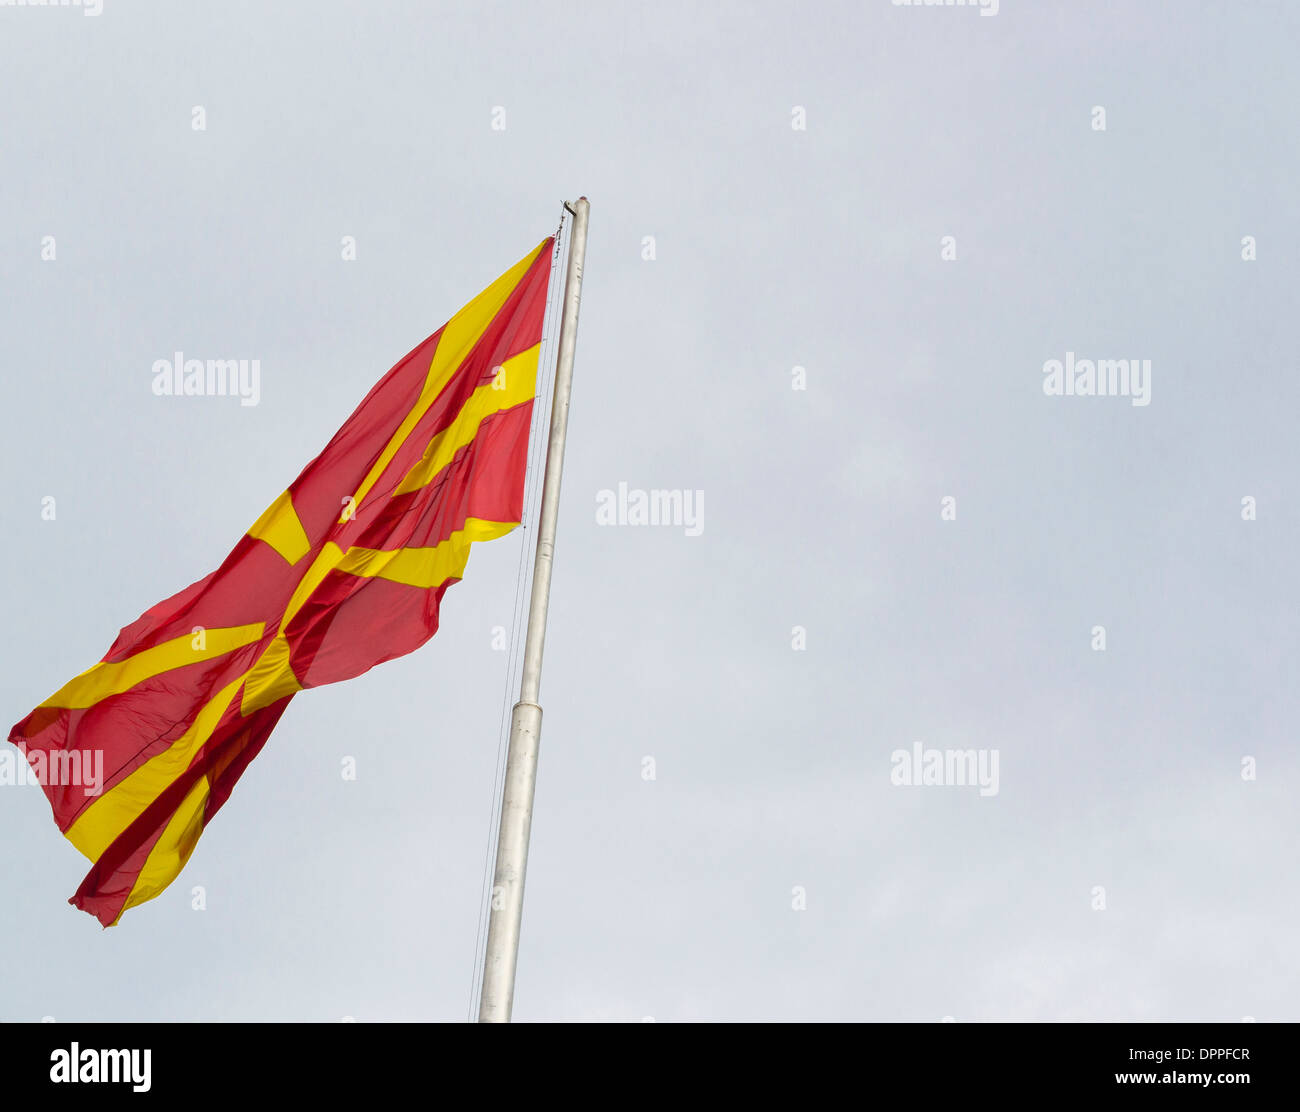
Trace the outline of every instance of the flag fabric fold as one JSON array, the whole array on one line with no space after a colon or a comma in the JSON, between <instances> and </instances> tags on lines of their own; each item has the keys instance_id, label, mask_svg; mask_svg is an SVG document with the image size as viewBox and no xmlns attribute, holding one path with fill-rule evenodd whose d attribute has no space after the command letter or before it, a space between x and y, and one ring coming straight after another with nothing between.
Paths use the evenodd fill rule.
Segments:
<instances>
[{"instance_id":1,"label":"flag fabric fold","mask_svg":"<svg viewBox=\"0 0 1300 1112\"><path fill-rule=\"evenodd\" d=\"M504 535L521 521L526 464L553 238L546 239L387 373L322 451L254 523L215 572L148 610L123 630L101 661L69 682L14 727L8 738L25 753L51 804L56 824L93 865L70 902L112 926L128 908L157 896L179 874L199 838L298 691L355 677L382 662L414 651L436 632L442 594L463 575L472 543ZM91 764L102 759L102 780L94 793L71 770Z\"/></svg>"}]
</instances>

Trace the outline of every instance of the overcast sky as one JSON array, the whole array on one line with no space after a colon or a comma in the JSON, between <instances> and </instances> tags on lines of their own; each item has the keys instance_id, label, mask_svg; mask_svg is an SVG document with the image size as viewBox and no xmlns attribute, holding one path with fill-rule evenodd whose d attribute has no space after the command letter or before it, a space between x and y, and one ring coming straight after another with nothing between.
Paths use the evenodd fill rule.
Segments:
<instances>
[{"instance_id":1,"label":"overcast sky","mask_svg":"<svg viewBox=\"0 0 1300 1112\"><path fill-rule=\"evenodd\" d=\"M516 1020L1299 1019L1297 501L1297 42L1300 8L1291 3L1002 1L997 12L857 3L103 2L103 12L0 6L0 356L5 406L0 597L8 645L0 685L6 727L104 654L122 625L214 567L393 363L556 227L563 198L591 197L591 227L542 695L545 716L515 1009ZM494 626L510 627L525 529L477 548L429 646L353 681L298 696L173 886L108 931L66 903L87 870L36 786L0 786L0 1020L465 1020L470 1010L509 654L493 648ZM260 399L154 396L151 366L175 354L260 360ZM1045 365L1070 360L1150 360L1149 396L1049 396ZM701 528L598 524L599 491L703 491ZM997 788L893 783L915 746L997 755Z\"/></svg>"}]
</instances>

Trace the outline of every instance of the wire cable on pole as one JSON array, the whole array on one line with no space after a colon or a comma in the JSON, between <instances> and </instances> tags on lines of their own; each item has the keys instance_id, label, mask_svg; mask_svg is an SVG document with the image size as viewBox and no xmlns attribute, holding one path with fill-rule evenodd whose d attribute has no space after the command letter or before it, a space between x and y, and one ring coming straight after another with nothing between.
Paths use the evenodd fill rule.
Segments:
<instances>
[{"instance_id":1,"label":"wire cable on pole","mask_svg":"<svg viewBox=\"0 0 1300 1112\"><path fill-rule=\"evenodd\" d=\"M526 557L533 548L531 526L538 513L547 445L556 352L555 343L563 302L563 274L558 262L564 257L561 243L570 210L565 202L556 232L543 333L539 350L537 388L534 399L520 533L521 539L514 601L511 614L511 636L498 732L498 746L492 795L490 803L487 848L484 862L474 960L472 969L468 1021L474 1022L478 1012L479 975L485 951L494 876L499 807L504 784L504 773L509 734L510 713L519 687L525 631L526 596L523 588L533 569Z\"/></svg>"}]
</instances>

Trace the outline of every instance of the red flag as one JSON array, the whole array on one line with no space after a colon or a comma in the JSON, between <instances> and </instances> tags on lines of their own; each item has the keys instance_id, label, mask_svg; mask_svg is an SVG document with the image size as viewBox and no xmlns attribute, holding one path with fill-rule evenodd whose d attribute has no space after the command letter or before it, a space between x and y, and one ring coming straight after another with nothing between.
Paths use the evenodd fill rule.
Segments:
<instances>
[{"instance_id":1,"label":"red flag","mask_svg":"<svg viewBox=\"0 0 1300 1112\"><path fill-rule=\"evenodd\" d=\"M112 926L126 909L158 895L180 872L205 828L298 691L357 676L380 662L411 652L436 632L441 595L462 576L472 542L504 535L520 522L529 434L553 240L548 238L385 375L321 453L251 527L215 572L151 609L124 629L101 661L71 681L14 727L9 739L25 752L49 799L59 828L94 864L71 902ZM99 785L87 773L102 766Z\"/></svg>"}]
</instances>

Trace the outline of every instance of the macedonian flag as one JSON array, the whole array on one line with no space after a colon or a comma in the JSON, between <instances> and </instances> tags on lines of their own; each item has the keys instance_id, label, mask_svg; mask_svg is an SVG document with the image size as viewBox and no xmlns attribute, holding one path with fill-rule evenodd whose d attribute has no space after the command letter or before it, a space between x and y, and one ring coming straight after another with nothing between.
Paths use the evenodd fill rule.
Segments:
<instances>
[{"instance_id":1,"label":"macedonian flag","mask_svg":"<svg viewBox=\"0 0 1300 1112\"><path fill-rule=\"evenodd\" d=\"M179 874L201 835L298 691L351 678L420 646L436 632L442 593L462 577L472 543L502 536L519 523L553 240L549 238L386 373L325 448L254 523L215 572L152 608L123 630L101 661L69 682L14 727L8 739L26 753L64 834L94 864L70 902L113 926L126 909L155 897ZM79 766L103 770L94 791L80 777L56 774Z\"/></svg>"}]
</instances>

